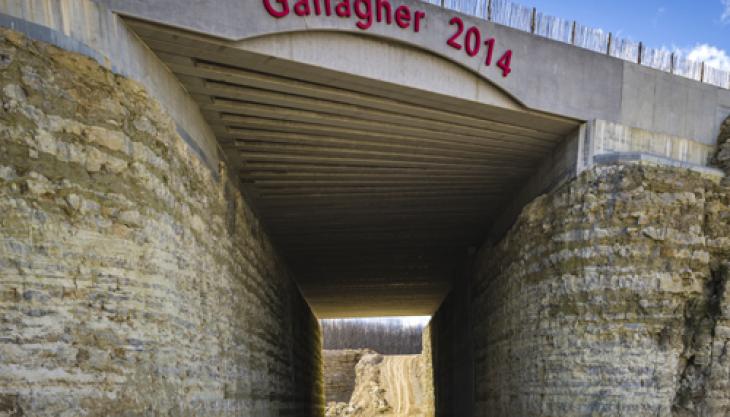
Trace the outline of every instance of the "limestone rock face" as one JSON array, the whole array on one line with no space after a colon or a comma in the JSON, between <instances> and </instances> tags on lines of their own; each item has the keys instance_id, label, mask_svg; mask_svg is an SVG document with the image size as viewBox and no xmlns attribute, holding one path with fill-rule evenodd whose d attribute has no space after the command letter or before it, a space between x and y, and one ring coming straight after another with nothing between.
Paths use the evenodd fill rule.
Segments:
<instances>
[{"instance_id":1,"label":"limestone rock face","mask_svg":"<svg viewBox=\"0 0 730 417\"><path fill-rule=\"evenodd\" d=\"M718 139L718 151L713 161L715 165L721 168L730 176L730 117L723 124L720 129L720 133Z\"/></svg>"},{"instance_id":2,"label":"limestone rock face","mask_svg":"<svg viewBox=\"0 0 730 417\"><path fill-rule=\"evenodd\" d=\"M374 351L365 349L345 349L341 350L323 350L325 392L325 399L326 403L334 402L337 403L345 403L349 402L355 388L356 374L355 369L361 358L365 355L375 353Z\"/></svg>"},{"instance_id":3,"label":"limestone rock face","mask_svg":"<svg viewBox=\"0 0 730 417\"><path fill-rule=\"evenodd\" d=\"M25 39L16 33L2 30L0 39L0 416L74 417L137 416L320 416L322 411L319 325L235 185L229 182L224 167L208 167L178 134L174 123L138 85L105 70L92 60Z\"/></svg>"},{"instance_id":4,"label":"limestone rock face","mask_svg":"<svg viewBox=\"0 0 730 417\"><path fill-rule=\"evenodd\" d=\"M727 284L730 266L730 189L726 183L684 169L636 165L618 165L593 168L575 180L529 204L508 234L496 245L483 247L478 256L471 292L475 369L476 416L539 416L543 417L612 416L680 416L723 417L730 416L730 288Z\"/></svg>"},{"instance_id":5,"label":"limestone rock face","mask_svg":"<svg viewBox=\"0 0 730 417\"><path fill-rule=\"evenodd\" d=\"M382 355L375 353L365 353L355 367L356 377L355 387L349 402L328 402L326 417L434 417L433 382L429 357L425 355Z\"/></svg>"}]
</instances>

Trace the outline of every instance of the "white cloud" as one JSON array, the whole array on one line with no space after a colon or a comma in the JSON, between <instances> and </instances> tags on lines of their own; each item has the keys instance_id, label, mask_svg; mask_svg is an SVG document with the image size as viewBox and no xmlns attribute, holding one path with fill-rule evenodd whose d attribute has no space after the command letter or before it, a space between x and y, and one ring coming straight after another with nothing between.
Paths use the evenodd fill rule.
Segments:
<instances>
[{"instance_id":1,"label":"white cloud","mask_svg":"<svg viewBox=\"0 0 730 417\"><path fill-rule=\"evenodd\" d=\"M725 23L730 23L730 0L721 0L722 4L723 4L724 8L723 14L721 16L721 21Z\"/></svg>"},{"instance_id":2,"label":"white cloud","mask_svg":"<svg viewBox=\"0 0 730 417\"><path fill-rule=\"evenodd\" d=\"M716 47L706 44L700 44L691 49L686 55L688 59L700 62L704 62L708 65L723 70L730 71L730 55L725 51ZM730 4L730 0L726 0L729 4Z\"/></svg>"}]
</instances>

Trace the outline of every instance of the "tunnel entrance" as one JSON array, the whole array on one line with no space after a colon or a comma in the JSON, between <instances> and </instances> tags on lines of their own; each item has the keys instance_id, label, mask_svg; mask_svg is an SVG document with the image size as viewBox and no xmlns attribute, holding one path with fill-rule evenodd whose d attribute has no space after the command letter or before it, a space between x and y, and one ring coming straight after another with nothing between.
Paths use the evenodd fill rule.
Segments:
<instances>
[{"instance_id":1,"label":"tunnel entrance","mask_svg":"<svg viewBox=\"0 0 730 417\"><path fill-rule=\"evenodd\" d=\"M362 319L329 319L320 321L323 335L323 345L325 417L435 417L435 409L433 367L428 326L431 317L386 317Z\"/></svg>"},{"instance_id":2,"label":"tunnel entrance","mask_svg":"<svg viewBox=\"0 0 730 417\"><path fill-rule=\"evenodd\" d=\"M228 157L233 161L241 186L292 270L303 293L319 318L433 314L460 273L470 248L480 247L495 220L542 161L580 122L529 110L480 76L426 52L372 37L333 32L301 32L261 37L241 42L227 42L131 19L130 25L179 78L195 99ZM398 65L369 65L368 55L385 64L392 58ZM436 83L432 76L449 81Z\"/></svg>"},{"instance_id":3,"label":"tunnel entrance","mask_svg":"<svg viewBox=\"0 0 730 417\"><path fill-rule=\"evenodd\" d=\"M423 353L402 360L355 350L329 356L354 363L367 362L364 373L391 372L386 398L367 389L330 398L323 410L336 417L350 415L358 407L385 412L388 400L397 410L415 411L417 417L470 415L474 397L468 281L469 263L488 237L502 234L522 205L575 169L576 149L561 154L564 143L574 143L582 121L528 109L508 93L472 70L411 46L371 36L325 31L279 33L235 42L225 41L130 19L129 25L171 70L195 100L237 176L241 189L292 272L296 283L318 319L357 318L396 316L431 316L443 310L433 325L439 334L426 333ZM405 400L392 393L414 388L420 393ZM400 378L391 374L395 368L403 370Z\"/></svg>"},{"instance_id":4,"label":"tunnel entrance","mask_svg":"<svg viewBox=\"0 0 730 417\"><path fill-rule=\"evenodd\" d=\"M18 34L0 38L15 53L12 71L2 72L4 113L0 130L11 126L9 153L3 154L2 191L10 194L11 218L2 224L20 225L5 266L28 262L22 252L42 256L41 265L56 265L58 254L45 248L62 246L74 254L64 269L74 284L73 297L64 286L54 307L79 320L34 318L56 314L36 305L52 298L42 277L25 286L26 269L14 271L23 287L10 283L11 302L27 304L17 327L38 325L53 338L60 328L74 344L64 355L60 367L83 370L96 378L120 381L63 396L73 414L113 415L123 408L139 416L151 409L167 415L195 415L210 409L212 415L235 415L320 417L325 410L319 319L433 315L463 279L466 260L481 244L498 215L540 162L578 126L577 121L527 110L507 94L466 69L408 46L346 34L311 32L256 38L253 45L226 42L158 25L128 19L130 26L174 74L168 86L183 87L200 112L198 132L211 128L217 150L170 119L141 87L88 61L52 50L44 62ZM420 349L392 349L368 339L350 372L361 377L348 397L332 398L331 415L345 417L357 409L398 417L432 417L436 406L434 364L451 353L419 327ZM42 393L0 398L13 406L55 416L57 395L85 384L50 381ZM394 58L406 54L405 66L367 66L366 58L382 47ZM37 218L51 219L71 235L89 236L59 244L56 229L39 227ZM44 212L36 217L17 209L16 201ZM12 371L13 384L25 384L27 373ZM332 44L337 60L327 56L321 45ZM35 73L44 74L50 84L33 83ZM286 50L305 54L288 58L275 54ZM148 392L147 386L164 387L166 395ZM450 83L433 83L434 74L448 77ZM67 102L46 102L49 91ZM335 46L342 41L357 45L351 50ZM329 68L326 61L350 67ZM365 330L360 336L376 339ZM439 345L438 358L430 354Z\"/></svg>"}]
</instances>

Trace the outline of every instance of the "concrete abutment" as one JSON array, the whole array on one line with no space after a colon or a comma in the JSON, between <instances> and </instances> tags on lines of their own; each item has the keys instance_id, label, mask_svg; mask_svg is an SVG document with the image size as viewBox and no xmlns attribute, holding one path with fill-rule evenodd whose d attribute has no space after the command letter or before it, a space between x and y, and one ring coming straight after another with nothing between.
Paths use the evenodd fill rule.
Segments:
<instances>
[{"instance_id":1,"label":"concrete abutment","mask_svg":"<svg viewBox=\"0 0 730 417\"><path fill-rule=\"evenodd\" d=\"M65 9L67 38L62 36L63 21L34 22L13 10L1 10L0 23L21 30L0 30L0 362L0 415L71 416L321 416L323 412L321 342L314 309L335 299L311 301L296 269L308 257L283 254L266 224L267 206L252 208L261 195L240 191L236 157L216 139L232 126L210 126L210 112L184 90L199 83L167 69L186 72L203 61L168 55L164 64L119 17L95 3L83 2L85 11ZM730 254L730 119L721 124L718 144L704 138L715 126L647 130L649 122L636 129L609 117L567 122L529 113L554 129L547 148L513 184L477 242L469 242L448 270L451 288L429 325L437 416L723 416L730 413L730 289L727 285ZM525 112L494 89L477 83L481 92L495 95L477 100L506 121ZM120 43L68 29L90 24L76 19L85 13L98 13L101 28L112 28ZM363 89L338 96L358 101L361 110L376 103ZM384 94L377 102L396 113L412 110ZM251 74L225 67L225 82L239 81ZM213 77L226 63L204 61L206 77ZM321 107L343 85L322 86ZM250 48L257 53L279 41L265 38ZM409 277L397 283L418 292L422 283ZM330 312L369 300L347 298ZM465 133L473 114L453 122ZM294 85L303 96L315 78ZM457 157L474 164L470 146ZM276 59L296 59L278 50ZM315 205L314 211L344 202ZM379 277L376 283L386 289L388 281ZM326 39L319 31L307 39ZM262 77L271 86L281 80ZM714 107L713 121L724 111ZM448 221L446 215L427 222ZM383 150L367 148L371 156Z\"/></svg>"}]
</instances>

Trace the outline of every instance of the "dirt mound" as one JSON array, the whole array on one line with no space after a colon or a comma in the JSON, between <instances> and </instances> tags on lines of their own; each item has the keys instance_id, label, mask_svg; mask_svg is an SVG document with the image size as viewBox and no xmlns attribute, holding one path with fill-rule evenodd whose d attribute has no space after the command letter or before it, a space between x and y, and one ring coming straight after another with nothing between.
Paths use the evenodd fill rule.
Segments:
<instances>
[{"instance_id":1,"label":"dirt mound","mask_svg":"<svg viewBox=\"0 0 730 417\"><path fill-rule=\"evenodd\" d=\"M329 403L326 409L326 417L430 417L434 415L433 385L429 359L424 355L395 355L389 356L377 354L367 354L362 356L355 369L356 375L355 389L349 403Z\"/></svg>"},{"instance_id":2,"label":"dirt mound","mask_svg":"<svg viewBox=\"0 0 730 417\"><path fill-rule=\"evenodd\" d=\"M364 355L376 353L374 351L366 349L345 349L341 350L323 350L325 393L326 402L347 403L351 398L355 388L356 376L356 366Z\"/></svg>"}]
</instances>

